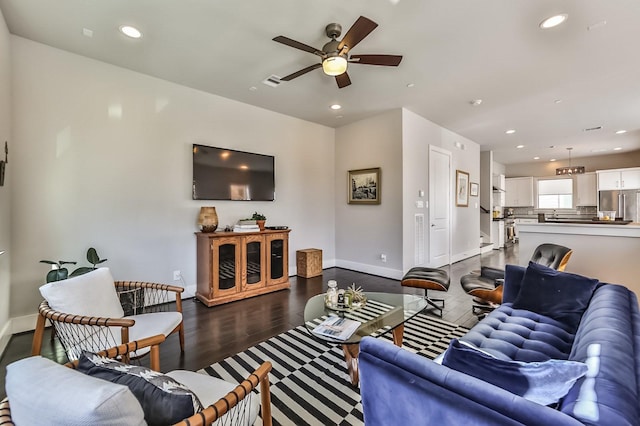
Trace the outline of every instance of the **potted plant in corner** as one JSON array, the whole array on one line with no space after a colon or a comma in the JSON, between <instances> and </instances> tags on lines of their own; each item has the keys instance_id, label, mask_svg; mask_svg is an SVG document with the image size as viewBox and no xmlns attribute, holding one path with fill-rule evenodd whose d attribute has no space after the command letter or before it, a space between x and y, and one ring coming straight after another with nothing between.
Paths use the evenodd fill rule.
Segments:
<instances>
[{"instance_id":1,"label":"potted plant in corner","mask_svg":"<svg viewBox=\"0 0 640 426\"><path fill-rule=\"evenodd\" d=\"M261 214L256 211L252 216L251 219L256 221L256 222L260 229L260 231L264 231L265 229L266 216L262 214Z\"/></svg>"}]
</instances>

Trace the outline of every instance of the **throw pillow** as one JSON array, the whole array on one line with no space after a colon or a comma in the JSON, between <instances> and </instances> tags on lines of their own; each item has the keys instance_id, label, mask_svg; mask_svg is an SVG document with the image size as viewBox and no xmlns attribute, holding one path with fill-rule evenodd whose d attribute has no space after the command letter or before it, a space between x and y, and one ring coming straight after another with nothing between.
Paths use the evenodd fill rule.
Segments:
<instances>
[{"instance_id":1,"label":"throw pillow","mask_svg":"<svg viewBox=\"0 0 640 426\"><path fill-rule=\"evenodd\" d=\"M576 380L586 374L588 368L586 364L574 361L557 360L553 359L547 361L526 363L518 361L510 361L498 359L469 343L453 339L444 356L443 365L497 386L531 401L544 405L555 404L569 392Z\"/></svg>"},{"instance_id":2,"label":"throw pillow","mask_svg":"<svg viewBox=\"0 0 640 426\"><path fill-rule=\"evenodd\" d=\"M552 318L568 326L574 334L589 303L599 281L579 275L558 271L540 264L530 262L524 275L519 293L512 305L513 309L522 309L532 311Z\"/></svg>"},{"instance_id":3,"label":"throw pillow","mask_svg":"<svg viewBox=\"0 0 640 426\"><path fill-rule=\"evenodd\" d=\"M145 424L143 410L131 391L125 386L106 382L100 379L88 376L40 356L34 356L13 362L7 366L6 382L5 387L7 396L10 402L12 421L17 425L62 425L75 426L98 425L113 426L122 425L141 426Z\"/></svg>"},{"instance_id":4,"label":"throw pillow","mask_svg":"<svg viewBox=\"0 0 640 426\"><path fill-rule=\"evenodd\" d=\"M84 350L78 362L77 370L91 376L127 386L138 400L144 412L145 419L149 425L164 425L176 423L202 410L202 405L198 397L185 386L168 376L144 367L124 364L112 359L103 357Z\"/></svg>"}]
</instances>

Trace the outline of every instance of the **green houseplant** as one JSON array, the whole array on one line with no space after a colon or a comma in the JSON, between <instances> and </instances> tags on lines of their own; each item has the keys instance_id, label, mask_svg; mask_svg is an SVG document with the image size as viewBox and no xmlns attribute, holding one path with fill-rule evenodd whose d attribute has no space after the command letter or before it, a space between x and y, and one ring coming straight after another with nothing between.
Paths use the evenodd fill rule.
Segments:
<instances>
[{"instance_id":1,"label":"green houseplant","mask_svg":"<svg viewBox=\"0 0 640 426\"><path fill-rule=\"evenodd\" d=\"M256 221L256 222L260 229L260 231L264 231L265 228L266 216L256 211L252 216L251 219Z\"/></svg>"},{"instance_id":2,"label":"green houseplant","mask_svg":"<svg viewBox=\"0 0 640 426\"><path fill-rule=\"evenodd\" d=\"M74 261L61 261L42 260L39 262L51 265L56 265L56 268L49 271L46 276L46 282L60 281L68 278L84 274L93 270L97 269L96 266L107 261L107 259L100 259L100 258L95 248L92 247L88 249L86 256L87 261L92 264L91 268L86 266L77 268L70 274L65 265L74 265L78 263Z\"/></svg>"}]
</instances>

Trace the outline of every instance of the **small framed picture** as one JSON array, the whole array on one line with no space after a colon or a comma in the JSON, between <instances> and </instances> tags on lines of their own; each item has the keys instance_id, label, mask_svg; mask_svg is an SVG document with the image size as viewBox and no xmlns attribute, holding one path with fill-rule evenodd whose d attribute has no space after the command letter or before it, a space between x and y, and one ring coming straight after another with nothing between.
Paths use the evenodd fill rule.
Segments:
<instances>
[{"instance_id":1,"label":"small framed picture","mask_svg":"<svg viewBox=\"0 0 640 426\"><path fill-rule=\"evenodd\" d=\"M381 199L380 187L381 183L381 175L380 168L372 168L368 169L352 170L348 171L348 204L381 204Z\"/></svg>"},{"instance_id":2,"label":"small framed picture","mask_svg":"<svg viewBox=\"0 0 640 426\"><path fill-rule=\"evenodd\" d=\"M472 196L477 197L478 195L479 186L478 183L470 183L470 196Z\"/></svg>"},{"instance_id":3,"label":"small framed picture","mask_svg":"<svg viewBox=\"0 0 640 426\"><path fill-rule=\"evenodd\" d=\"M456 170L456 206L467 207L469 199L469 173L460 170Z\"/></svg>"}]
</instances>

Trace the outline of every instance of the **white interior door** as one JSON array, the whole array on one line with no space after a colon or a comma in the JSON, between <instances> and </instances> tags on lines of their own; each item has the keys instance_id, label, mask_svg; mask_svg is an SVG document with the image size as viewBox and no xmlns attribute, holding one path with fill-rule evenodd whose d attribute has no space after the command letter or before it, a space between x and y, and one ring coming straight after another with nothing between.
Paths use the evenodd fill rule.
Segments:
<instances>
[{"instance_id":1,"label":"white interior door","mask_svg":"<svg viewBox=\"0 0 640 426\"><path fill-rule=\"evenodd\" d=\"M428 225L429 233L429 263L431 267L439 267L451 263L450 247L451 237L451 195L452 193L451 152L434 146L429 145L429 221Z\"/></svg>"}]
</instances>

